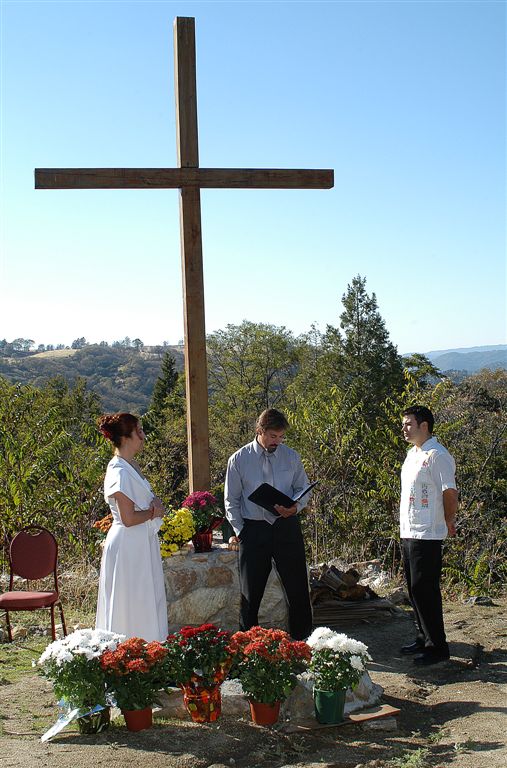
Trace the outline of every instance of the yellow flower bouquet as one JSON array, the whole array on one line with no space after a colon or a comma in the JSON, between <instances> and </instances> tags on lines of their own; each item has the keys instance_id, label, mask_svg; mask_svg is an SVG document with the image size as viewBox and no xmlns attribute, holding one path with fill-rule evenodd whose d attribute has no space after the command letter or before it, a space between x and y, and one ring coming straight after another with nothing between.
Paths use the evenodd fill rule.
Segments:
<instances>
[{"instance_id":1,"label":"yellow flower bouquet","mask_svg":"<svg viewBox=\"0 0 507 768\"><path fill-rule=\"evenodd\" d=\"M184 507L176 510L172 509L165 515L159 532L160 542L160 548L162 557L169 557L176 552L187 542L191 539L196 530L191 511Z\"/></svg>"}]
</instances>

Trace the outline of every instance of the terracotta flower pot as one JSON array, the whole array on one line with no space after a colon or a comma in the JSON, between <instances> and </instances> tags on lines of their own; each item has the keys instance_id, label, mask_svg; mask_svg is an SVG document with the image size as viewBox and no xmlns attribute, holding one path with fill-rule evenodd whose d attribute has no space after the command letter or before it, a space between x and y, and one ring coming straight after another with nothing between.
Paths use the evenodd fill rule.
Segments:
<instances>
[{"instance_id":1,"label":"terracotta flower pot","mask_svg":"<svg viewBox=\"0 0 507 768\"><path fill-rule=\"evenodd\" d=\"M253 701L249 701L250 706L251 716L254 723L265 726L272 725L278 721L280 708L280 702L276 702L272 705Z\"/></svg>"},{"instance_id":2,"label":"terracotta flower pot","mask_svg":"<svg viewBox=\"0 0 507 768\"><path fill-rule=\"evenodd\" d=\"M184 704L191 717L194 722L213 722L217 720L221 713L221 695L220 682L211 688L196 688L192 686L182 686Z\"/></svg>"},{"instance_id":3,"label":"terracotta flower pot","mask_svg":"<svg viewBox=\"0 0 507 768\"><path fill-rule=\"evenodd\" d=\"M195 552L207 552L211 551L212 547L213 531L205 532L195 533L192 539L192 543L194 547Z\"/></svg>"},{"instance_id":4,"label":"terracotta flower pot","mask_svg":"<svg viewBox=\"0 0 507 768\"><path fill-rule=\"evenodd\" d=\"M152 726L152 707L147 707L140 710L127 710L123 709L121 710L128 730L135 732L151 728Z\"/></svg>"},{"instance_id":5,"label":"terracotta flower pot","mask_svg":"<svg viewBox=\"0 0 507 768\"><path fill-rule=\"evenodd\" d=\"M319 723L324 724L336 724L341 723L344 719L344 710L346 695L346 689L334 691L325 691L314 688L314 703L316 718Z\"/></svg>"}]
</instances>

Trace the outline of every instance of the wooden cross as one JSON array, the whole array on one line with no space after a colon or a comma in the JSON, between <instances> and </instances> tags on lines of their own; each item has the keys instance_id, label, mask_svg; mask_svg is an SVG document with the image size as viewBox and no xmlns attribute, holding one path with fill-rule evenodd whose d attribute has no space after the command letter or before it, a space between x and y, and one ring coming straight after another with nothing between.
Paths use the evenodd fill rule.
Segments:
<instances>
[{"instance_id":1,"label":"wooden cross","mask_svg":"<svg viewBox=\"0 0 507 768\"><path fill-rule=\"evenodd\" d=\"M208 490L210 485L207 370L203 280L200 188L282 188L327 189L334 186L334 174L332 170L314 170L199 168L198 148L195 40L195 19L177 17L174 23L175 79L178 168L123 168L98 168L35 169L35 189L85 189L180 188L180 220L183 290L189 484L190 490Z\"/></svg>"}]
</instances>

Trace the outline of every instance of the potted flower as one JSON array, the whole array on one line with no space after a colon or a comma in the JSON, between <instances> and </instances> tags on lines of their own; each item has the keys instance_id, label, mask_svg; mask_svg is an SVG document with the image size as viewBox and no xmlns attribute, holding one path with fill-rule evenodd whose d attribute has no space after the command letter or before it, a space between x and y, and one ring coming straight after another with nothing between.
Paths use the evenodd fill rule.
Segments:
<instances>
[{"instance_id":1,"label":"potted flower","mask_svg":"<svg viewBox=\"0 0 507 768\"><path fill-rule=\"evenodd\" d=\"M335 632L326 627L317 627L306 641L312 650L312 656L309 668L314 677L314 701L317 720L321 723L340 723L343 719L346 690L356 686L364 673L366 661L371 659L366 645L344 634Z\"/></svg>"},{"instance_id":2,"label":"potted flower","mask_svg":"<svg viewBox=\"0 0 507 768\"><path fill-rule=\"evenodd\" d=\"M193 520L192 513L189 509L184 507L176 510L171 509L164 517L159 531L160 547L162 557L169 557L180 549L186 542L190 541L196 530Z\"/></svg>"},{"instance_id":3,"label":"potted flower","mask_svg":"<svg viewBox=\"0 0 507 768\"><path fill-rule=\"evenodd\" d=\"M140 638L136 637L126 640L118 645L116 649L102 654L100 661L101 667L105 674L107 688L122 711L128 730L138 731L152 726L152 711L151 706L156 700L156 693L162 686L162 662L166 655L166 648L157 641L147 642Z\"/></svg>"},{"instance_id":4,"label":"potted flower","mask_svg":"<svg viewBox=\"0 0 507 768\"><path fill-rule=\"evenodd\" d=\"M105 675L100 663L100 659L103 653L113 651L125 636L102 630L84 629L75 631L62 639L54 641L47 647L38 660L38 665L42 674L53 683L54 691L59 699L63 699L63 703L68 715L72 714L68 721L76 717L80 733L96 733L108 727L110 719L110 709L106 694L106 686Z\"/></svg>"},{"instance_id":5,"label":"potted flower","mask_svg":"<svg viewBox=\"0 0 507 768\"><path fill-rule=\"evenodd\" d=\"M103 542L112 524L113 520L112 514L108 512L108 514L99 520L94 522L92 526L93 531L97 536L98 541Z\"/></svg>"},{"instance_id":6,"label":"potted flower","mask_svg":"<svg viewBox=\"0 0 507 768\"><path fill-rule=\"evenodd\" d=\"M212 624L204 624L198 627L184 626L176 633L169 635L165 644L167 654L165 662L166 678L175 682L182 689L185 706L194 722L207 722L216 720L221 712L221 699L220 686L226 676L232 661L232 655L229 647L230 633L221 630Z\"/></svg>"},{"instance_id":7,"label":"potted flower","mask_svg":"<svg viewBox=\"0 0 507 768\"><path fill-rule=\"evenodd\" d=\"M292 641L288 633L278 629L267 629L257 626L245 632L236 632L231 639L231 648L235 655L234 672L240 680L242 687L250 702L252 718L257 724L270 725L277 721L281 702L285 700L297 682L296 675L304 671L311 657L311 651L307 644L301 641Z\"/></svg>"},{"instance_id":8,"label":"potted flower","mask_svg":"<svg viewBox=\"0 0 507 768\"><path fill-rule=\"evenodd\" d=\"M201 552L210 551L212 546L212 539L213 531L223 523L224 516L219 508L216 497L207 491L196 491L188 496L183 502L183 506L191 511L196 531L192 538L192 542L196 552Z\"/></svg>"}]
</instances>

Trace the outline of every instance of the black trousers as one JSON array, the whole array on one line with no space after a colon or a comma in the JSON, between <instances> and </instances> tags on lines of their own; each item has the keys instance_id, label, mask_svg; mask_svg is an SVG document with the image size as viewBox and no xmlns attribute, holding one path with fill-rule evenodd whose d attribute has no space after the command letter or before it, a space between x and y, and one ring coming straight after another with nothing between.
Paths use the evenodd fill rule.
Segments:
<instances>
[{"instance_id":1,"label":"black trousers","mask_svg":"<svg viewBox=\"0 0 507 768\"><path fill-rule=\"evenodd\" d=\"M289 518L281 518L272 525L264 521L244 520L244 525L240 533L239 568L241 592L240 628L243 632L258 624L258 613L268 578L274 561L285 591L289 614L289 632L293 639L300 640L307 638L312 630L312 615L303 538L299 518L293 516Z\"/></svg>"},{"instance_id":2,"label":"black trousers","mask_svg":"<svg viewBox=\"0 0 507 768\"><path fill-rule=\"evenodd\" d=\"M447 647L446 638L444 628L440 582L442 566L442 540L402 539L402 544L405 575L410 599L414 612L418 635L418 639L428 647L433 647L440 649Z\"/></svg>"}]
</instances>

